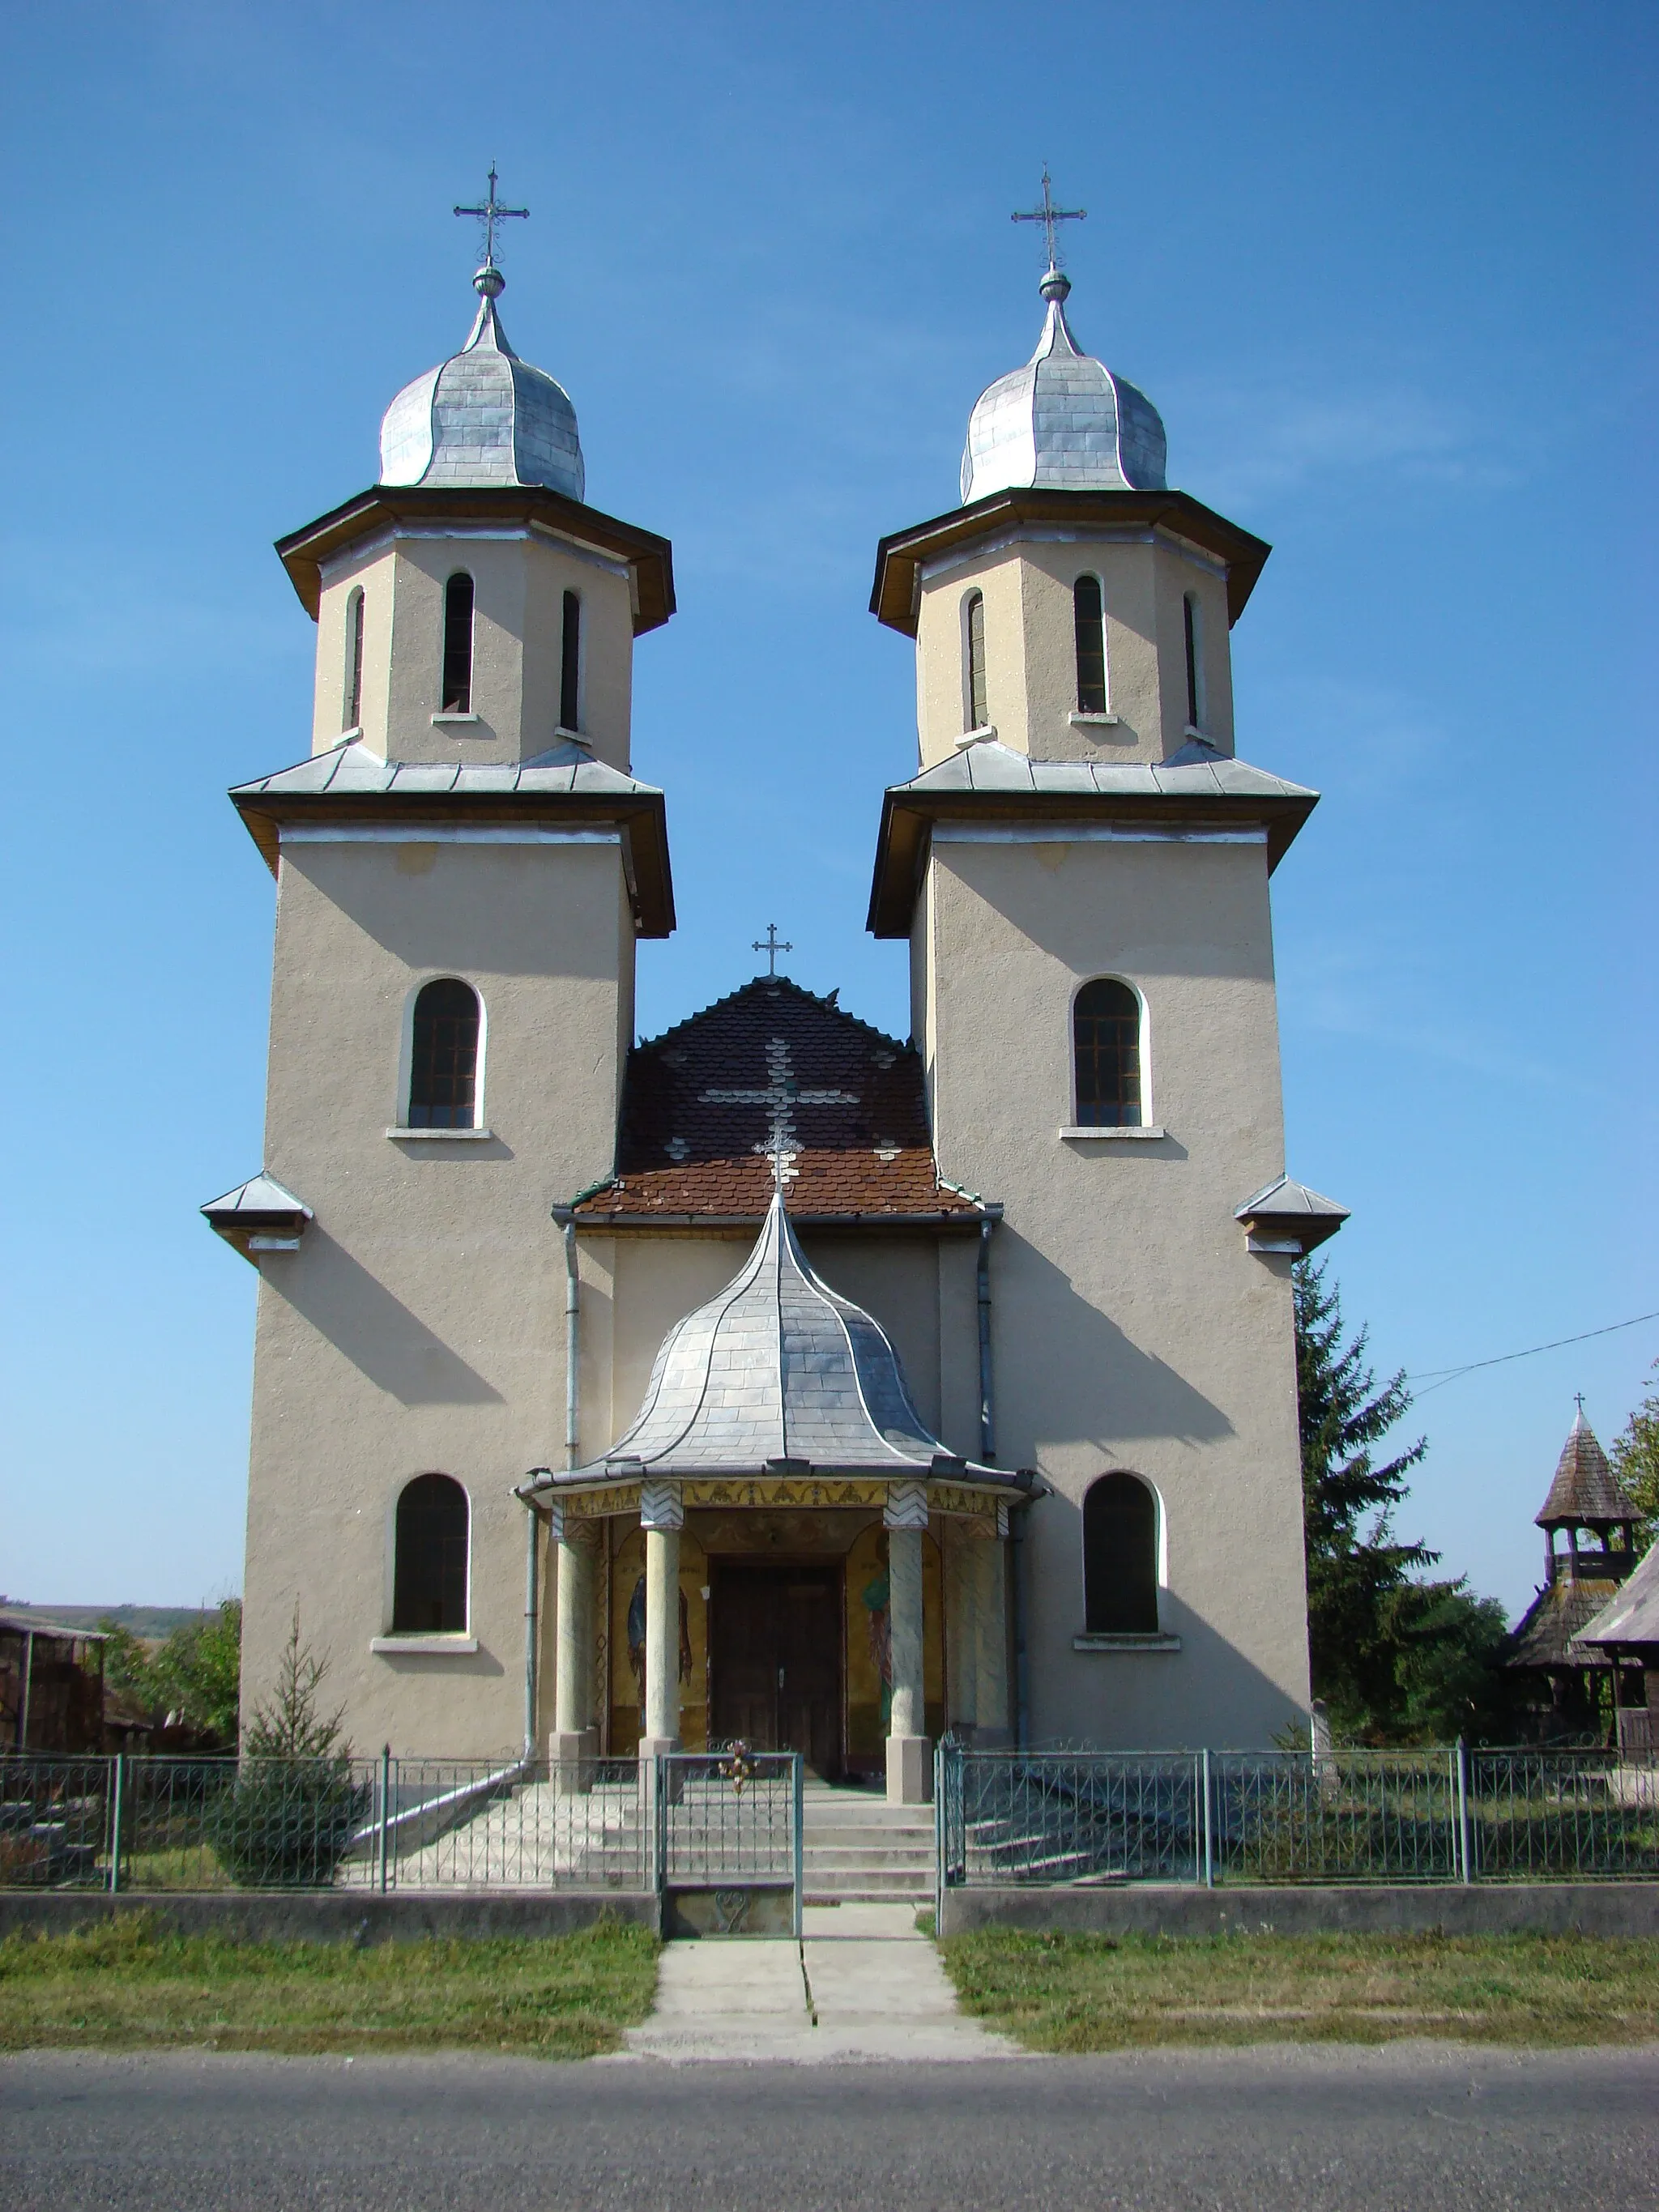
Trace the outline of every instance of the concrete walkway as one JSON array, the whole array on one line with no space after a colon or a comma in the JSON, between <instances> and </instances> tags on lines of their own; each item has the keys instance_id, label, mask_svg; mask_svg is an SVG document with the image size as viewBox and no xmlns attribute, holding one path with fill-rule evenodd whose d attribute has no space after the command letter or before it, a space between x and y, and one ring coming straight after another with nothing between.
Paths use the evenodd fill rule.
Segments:
<instances>
[{"instance_id":1,"label":"concrete walkway","mask_svg":"<svg viewBox=\"0 0 1659 2212\"><path fill-rule=\"evenodd\" d=\"M882 2060L966 2060L1019 2056L1011 2041L962 2016L933 1947L915 1930L914 1905L851 1904L805 1908L803 1939L718 1939L670 1942L661 1958L655 2010L645 2025L627 2033L629 2056L673 2061L780 2062L806 2064Z\"/></svg>"}]
</instances>

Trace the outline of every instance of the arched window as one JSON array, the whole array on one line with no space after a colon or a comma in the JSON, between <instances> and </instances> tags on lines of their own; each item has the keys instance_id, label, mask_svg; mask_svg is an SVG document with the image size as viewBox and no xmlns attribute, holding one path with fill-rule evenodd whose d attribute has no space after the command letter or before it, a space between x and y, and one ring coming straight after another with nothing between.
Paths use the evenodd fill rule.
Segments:
<instances>
[{"instance_id":1,"label":"arched window","mask_svg":"<svg viewBox=\"0 0 1659 2212\"><path fill-rule=\"evenodd\" d=\"M1143 1121L1140 1059L1140 1003L1133 989L1115 979L1097 979L1082 986L1073 1002L1076 1121L1079 1127L1139 1127Z\"/></svg>"},{"instance_id":2,"label":"arched window","mask_svg":"<svg viewBox=\"0 0 1659 2212\"><path fill-rule=\"evenodd\" d=\"M1091 1634L1156 1634L1158 1631L1158 1499L1150 1486L1132 1473L1119 1471L1105 1474L1091 1485L1083 1501L1083 1524L1085 1631Z\"/></svg>"},{"instance_id":3,"label":"arched window","mask_svg":"<svg viewBox=\"0 0 1659 2212\"><path fill-rule=\"evenodd\" d=\"M361 725L365 611L364 590L357 586L349 595L346 611L346 658L343 730L351 730Z\"/></svg>"},{"instance_id":4,"label":"arched window","mask_svg":"<svg viewBox=\"0 0 1659 2212\"><path fill-rule=\"evenodd\" d=\"M441 711L447 714L471 713L473 645L474 586L472 577L464 571L452 575L446 586Z\"/></svg>"},{"instance_id":5,"label":"arched window","mask_svg":"<svg viewBox=\"0 0 1659 2212\"><path fill-rule=\"evenodd\" d=\"M1201 613L1194 596L1189 593L1183 599L1184 635L1187 688L1188 725L1194 731L1204 729L1204 696Z\"/></svg>"},{"instance_id":6,"label":"arched window","mask_svg":"<svg viewBox=\"0 0 1659 2212\"><path fill-rule=\"evenodd\" d=\"M1105 714L1109 710L1108 678L1101 583L1096 576L1086 575L1078 578L1073 589L1074 625L1078 712L1085 714Z\"/></svg>"},{"instance_id":7,"label":"arched window","mask_svg":"<svg viewBox=\"0 0 1659 2212\"><path fill-rule=\"evenodd\" d=\"M969 595L965 606L966 658L966 729L975 730L988 726L988 714L986 670L984 600L981 593L975 592Z\"/></svg>"},{"instance_id":8,"label":"arched window","mask_svg":"<svg viewBox=\"0 0 1659 2212\"><path fill-rule=\"evenodd\" d=\"M579 731L580 627L581 605L578 593L567 590L563 594L559 721L561 727L572 732Z\"/></svg>"},{"instance_id":9,"label":"arched window","mask_svg":"<svg viewBox=\"0 0 1659 2212\"><path fill-rule=\"evenodd\" d=\"M410 1089L406 1127L462 1128L475 1127L480 1017L479 998L467 984L452 977L428 982L419 992L413 1011Z\"/></svg>"},{"instance_id":10,"label":"arched window","mask_svg":"<svg viewBox=\"0 0 1659 2212\"><path fill-rule=\"evenodd\" d=\"M441 1473L427 1473L407 1483L398 1500L395 1522L392 1633L465 1633L467 1625L469 1525L469 1498L460 1484Z\"/></svg>"}]
</instances>

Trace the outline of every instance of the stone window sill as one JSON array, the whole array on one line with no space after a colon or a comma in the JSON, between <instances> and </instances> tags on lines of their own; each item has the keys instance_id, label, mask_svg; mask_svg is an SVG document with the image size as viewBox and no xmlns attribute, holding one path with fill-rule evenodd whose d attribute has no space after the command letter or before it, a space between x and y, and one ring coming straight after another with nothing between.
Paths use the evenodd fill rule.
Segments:
<instances>
[{"instance_id":1,"label":"stone window sill","mask_svg":"<svg viewBox=\"0 0 1659 2212\"><path fill-rule=\"evenodd\" d=\"M1121 718L1114 713L1085 713L1076 711L1067 714L1067 722L1070 726L1081 729L1121 726Z\"/></svg>"},{"instance_id":2,"label":"stone window sill","mask_svg":"<svg viewBox=\"0 0 1659 2212\"><path fill-rule=\"evenodd\" d=\"M1119 1125L1115 1126L1062 1126L1058 1132L1059 1139L1067 1141L1109 1142L1157 1141L1165 1138L1167 1132L1162 1125Z\"/></svg>"},{"instance_id":3,"label":"stone window sill","mask_svg":"<svg viewBox=\"0 0 1659 2212\"><path fill-rule=\"evenodd\" d=\"M997 741L996 726L986 725L964 732L955 741L957 749L960 750L979 744Z\"/></svg>"},{"instance_id":4,"label":"stone window sill","mask_svg":"<svg viewBox=\"0 0 1659 2212\"><path fill-rule=\"evenodd\" d=\"M373 1654L406 1656L444 1656L476 1654L479 1649L478 1640L471 1635L444 1633L426 1635L398 1635L378 1636L371 1638L370 1650Z\"/></svg>"},{"instance_id":5,"label":"stone window sill","mask_svg":"<svg viewBox=\"0 0 1659 2212\"><path fill-rule=\"evenodd\" d=\"M331 743L330 749L337 749L361 740L363 736L363 728L360 723L343 731Z\"/></svg>"},{"instance_id":6,"label":"stone window sill","mask_svg":"<svg viewBox=\"0 0 1659 2212\"><path fill-rule=\"evenodd\" d=\"M1125 1633L1080 1634L1073 1637L1073 1647L1075 1651L1093 1654L1176 1653L1182 1650L1182 1640L1179 1636L1160 1632L1149 1634Z\"/></svg>"},{"instance_id":7,"label":"stone window sill","mask_svg":"<svg viewBox=\"0 0 1659 2212\"><path fill-rule=\"evenodd\" d=\"M430 718L432 726L440 726L479 725L483 718L476 713L434 712Z\"/></svg>"},{"instance_id":8,"label":"stone window sill","mask_svg":"<svg viewBox=\"0 0 1659 2212\"><path fill-rule=\"evenodd\" d=\"M449 1127L398 1126L387 1127L385 1133L387 1139L397 1141L458 1141L467 1142L493 1140L494 1131L487 1127Z\"/></svg>"}]
</instances>

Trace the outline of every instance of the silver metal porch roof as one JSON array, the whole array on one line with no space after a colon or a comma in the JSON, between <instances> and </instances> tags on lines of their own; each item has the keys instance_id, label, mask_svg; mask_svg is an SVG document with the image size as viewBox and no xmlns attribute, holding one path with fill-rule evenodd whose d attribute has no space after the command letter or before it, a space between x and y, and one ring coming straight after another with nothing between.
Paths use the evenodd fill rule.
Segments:
<instances>
[{"instance_id":1,"label":"silver metal porch roof","mask_svg":"<svg viewBox=\"0 0 1659 2212\"><path fill-rule=\"evenodd\" d=\"M933 1474L1022 1488L1012 1476L952 1455L926 1428L911 1401L894 1346L872 1316L821 1282L801 1250L779 1196L775 1195L756 1245L742 1270L719 1294L674 1325L658 1354L641 1413L602 1462L535 1483L538 1490L618 1476L653 1478L807 1472L890 1474L917 1479Z\"/></svg>"}]
</instances>

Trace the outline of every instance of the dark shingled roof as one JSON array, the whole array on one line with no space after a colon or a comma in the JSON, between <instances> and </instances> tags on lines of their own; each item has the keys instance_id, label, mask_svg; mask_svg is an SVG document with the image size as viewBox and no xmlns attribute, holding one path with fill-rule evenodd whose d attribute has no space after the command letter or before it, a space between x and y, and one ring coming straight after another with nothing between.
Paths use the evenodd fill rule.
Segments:
<instances>
[{"instance_id":1,"label":"dark shingled roof","mask_svg":"<svg viewBox=\"0 0 1659 2212\"><path fill-rule=\"evenodd\" d=\"M1626 1522L1638 1517L1635 1506L1613 1475L1603 1450L1580 1410L1563 1449L1551 1487L1535 1522L1541 1527Z\"/></svg>"},{"instance_id":2,"label":"dark shingled roof","mask_svg":"<svg viewBox=\"0 0 1659 2212\"><path fill-rule=\"evenodd\" d=\"M1577 1579L1561 1575L1540 1592L1511 1635L1504 1663L1516 1668L1554 1669L1606 1667L1611 1662L1596 1651L1570 1650L1573 1639L1620 1590L1618 1581Z\"/></svg>"},{"instance_id":3,"label":"dark shingled roof","mask_svg":"<svg viewBox=\"0 0 1659 2212\"><path fill-rule=\"evenodd\" d=\"M616 1177L577 1203L575 1218L586 1226L695 1216L758 1221L767 1213L775 1180L769 1149L775 1114L781 1115L787 1166L785 1208L792 1218L855 1219L955 1217L968 1226L981 1209L939 1181L933 1153L918 1053L781 976L761 977L629 1054Z\"/></svg>"}]
</instances>

